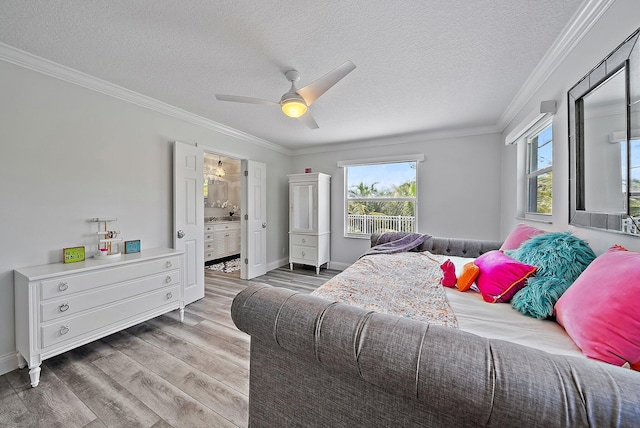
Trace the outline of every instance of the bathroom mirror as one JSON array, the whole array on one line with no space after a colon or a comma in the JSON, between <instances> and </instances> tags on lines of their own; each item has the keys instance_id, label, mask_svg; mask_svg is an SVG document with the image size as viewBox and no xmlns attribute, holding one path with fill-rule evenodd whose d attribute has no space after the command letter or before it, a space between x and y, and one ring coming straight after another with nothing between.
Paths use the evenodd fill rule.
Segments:
<instances>
[{"instance_id":1,"label":"bathroom mirror","mask_svg":"<svg viewBox=\"0 0 640 428\"><path fill-rule=\"evenodd\" d=\"M208 195L207 200L208 206L213 207L221 207L224 202L228 200L228 184L226 181L214 180L210 180L208 186Z\"/></svg>"},{"instance_id":2,"label":"bathroom mirror","mask_svg":"<svg viewBox=\"0 0 640 428\"><path fill-rule=\"evenodd\" d=\"M636 45L640 32L636 31L568 91L569 116L570 172L570 224L622 233L640 235L640 177L640 141L638 133L640 112L640 50Z\"/></svg>"}]
</instances>

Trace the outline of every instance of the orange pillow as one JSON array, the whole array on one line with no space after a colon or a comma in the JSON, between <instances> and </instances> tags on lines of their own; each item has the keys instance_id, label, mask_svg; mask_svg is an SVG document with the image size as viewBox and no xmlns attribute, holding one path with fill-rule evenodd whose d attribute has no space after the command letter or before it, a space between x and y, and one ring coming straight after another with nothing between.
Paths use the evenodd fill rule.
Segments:
<instances>
[{"instance_id":1,"label":"orange pillow","mask_svg":"<svg viewBox=\"0 0 640 428\"><path fill-rule=\"evenodd\" d=\"M478 276L480 271L479 267L474 264L473 262L469 262L464 265L461 273L457 280L457 287L459 291L465 291L469 289L475 280Z\"/></svg>"}]
</instances>

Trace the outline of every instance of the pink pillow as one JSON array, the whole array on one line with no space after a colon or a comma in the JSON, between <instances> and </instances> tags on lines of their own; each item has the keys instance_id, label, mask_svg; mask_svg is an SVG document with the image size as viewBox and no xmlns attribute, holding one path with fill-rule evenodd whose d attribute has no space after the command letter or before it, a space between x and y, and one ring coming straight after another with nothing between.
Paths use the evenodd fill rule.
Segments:
<instances>
[{"instance_id":1,"label":"pink pillow","mask_svg":"<svg viewBox=\"0 0 640 428\"><path fill-rule=\"evenodd\" d=\"M594 260L555 304L555 311L558 323L562 325L573 340L586 356L620 366L627 362L633 367L639 367L640 357L640 253L627 251L620 247L613 247Z\"/></svg>"},{"instance_id":2,"label":"pink pillow","mask_svg":"<svg viewBox=\"0 0 640 428\"><path fill-rule=\"evenodd\" d=\"M523 242L536 235L544 233L544 231L528 225L522 223L517 225L514 229L505 240L500 249L501 251L517 249Z\"/></svg>"},{"instance_id":3,"label":"pink pillow","mask_svg":"<svg viewBox=\"0 0 640 428\"><path fill-rule=\"evenodd\" d=\"M486 253L477 258L474 262L479 268L479 274L476 280L476 284L482 295L484 300L491 303L502 303L509 302L515 293L526 285L526 279L535 273L536 267L522 263L506 255L500 251L494 250Z\"/></svg>"}]
</instances>

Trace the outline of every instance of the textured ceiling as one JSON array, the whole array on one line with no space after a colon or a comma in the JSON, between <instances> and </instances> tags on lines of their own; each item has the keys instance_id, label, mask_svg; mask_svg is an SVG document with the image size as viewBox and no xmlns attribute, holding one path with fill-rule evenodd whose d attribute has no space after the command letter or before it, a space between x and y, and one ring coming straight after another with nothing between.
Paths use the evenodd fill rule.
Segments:
<instances>
[{"instance_id":1,"label":"textured ceiling","mask_svg":"<svg viewBox=\"0 0 640 428\"><path fill-rule=\"evenodd\" d=\"M416 135L473 128L496 128L515 96L578 9L583 0L397 0L197 1L175 0L1 0L0 5L0 42L99 78L289 149L299 149L321 144L356 141L400 135ZM215 92L276 100L290 88L282 73L294 67L301 75L298 87L305 86L348 59L358 67L309 108L321 128L312 131L296 120L285 117L276 107L216 101Z\"/></svg>"}]
</instances>

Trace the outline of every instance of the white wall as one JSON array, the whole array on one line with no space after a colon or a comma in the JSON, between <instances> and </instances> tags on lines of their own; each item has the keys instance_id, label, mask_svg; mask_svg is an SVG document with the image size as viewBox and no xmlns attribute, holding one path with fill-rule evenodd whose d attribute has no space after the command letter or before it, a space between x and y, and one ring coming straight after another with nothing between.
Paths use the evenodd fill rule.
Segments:
<instances>
[{"instance_id":1,"label":"white wall","mask_svg":"<svg viewBox=\"0 0 640 428\"><path fill-rule=\"evenodd\" d=\"M267 206L269 221L267 252L269 263L277 263L281 248L287 245L287 178L291 160L289 156L154 111L4 62L0 61L0 124L2 142L0 160L0 224L2 231L0 242L0 375L18 366L15 355L13 292L13 268L62 261L62 247L95 244L96 225L86 220L95 217L118 217L116 225L125 239L140 239L143 248L172 247L172 141L197 142L217 153L226 153L267 163L268 172Z\"/></svg>"},{"instance_id":2,"label":"white wall","mask_svg":"<svg viewBox=\"0 0 640 428\"><path fill-rule=\"evenodd\" d=\"M331 175L331 261L332 267L340 268L355 261L369 246L369 240L343 237L344 201L344 169L336 167L338 161L422 153L426 161L419 163L417 188L419 193L418 216L418 231L436 236L482 239L499 239L500 195L500 158L501 142L499 133L473 136L431 140L399 144L394 142L377 141L368 147L332 146L325 151L295 155L292 162L293 172L304 172L305 167L311 167L314 172L323 172Z\"/></svg>"},{"instance_id":3,"label":"white wall","mask_svg":"<svg viewBox=\"0 0 640 428\"><path fill-rule=\"evenodd\" d=\"M630 249L640 250L640 240L635 237L596 230L569 226L568 145L568 120L567 91L640 26L637 15L640 11L637 0L616 0L603 16L590 30L564 61L559 64L521 112L503 132L503 138L528 115L539 109L540 102L544 100L557 100L558 110L553 122L553 207L552 224L530 223L540 228L552 231L574 230L575 235L588 241L596 253L602 253L613 244L618 243ZM515 225L521 221L516 218L517 173L516 168L516 147L502 145L502 162L501 217L500 235L503 239Z\"/></svg>"}]
</instances>

